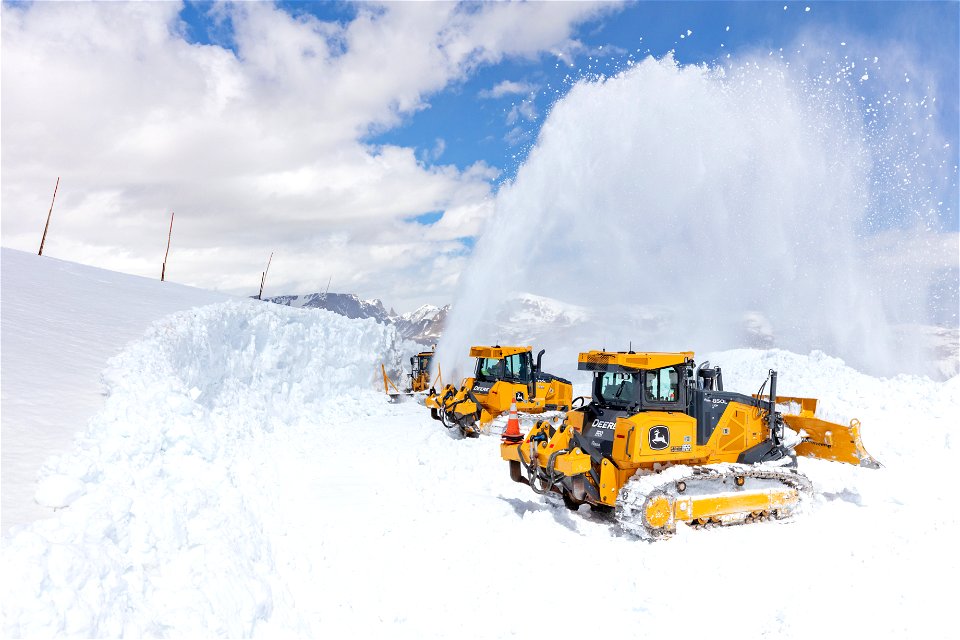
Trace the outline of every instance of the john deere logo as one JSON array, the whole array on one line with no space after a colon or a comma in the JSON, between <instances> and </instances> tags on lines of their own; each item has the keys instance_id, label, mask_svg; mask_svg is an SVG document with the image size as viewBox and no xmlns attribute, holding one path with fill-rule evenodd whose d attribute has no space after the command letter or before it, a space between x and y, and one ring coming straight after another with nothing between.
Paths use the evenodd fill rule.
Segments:
<instances>
[{"instance_id":1,"label":"john deere logo","mask_svg":"<svg viewBox=\"0 0 960 640\"><path fill-rule=\"evenodd\" d=\"M649 437L648 437L650 449L656 451L662 450L669 447L670 441L669 428L663 425L659 425L649 429Z\"/></svg>"}]
</instances>

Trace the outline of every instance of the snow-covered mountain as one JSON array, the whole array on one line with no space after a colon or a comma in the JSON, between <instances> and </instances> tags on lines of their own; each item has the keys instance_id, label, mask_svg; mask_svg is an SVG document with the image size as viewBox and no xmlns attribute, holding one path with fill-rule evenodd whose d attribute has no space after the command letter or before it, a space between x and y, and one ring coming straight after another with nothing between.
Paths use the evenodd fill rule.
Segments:
<instances>
[{"instance_id":1,"label":"snow-covered mountain","mask_svg":"<svg viewBox=\"0 0 960 640\"><path fill-rule=\"evenodd\" d=\"M540 295L525 293L513 293L502 303L494 325L483 327L473 342L496 342L504 344L529 344L538 346L551 337L570 349L553 352L550 361L557 363L557 356L575 363L575 352L582 348L626 348L627 345L609 344L604 325L611 313L626 314L640 341L646 335L656 335L674 319L670 310L656 305L621 305L614 312L602 304L575 304ZM411 312L400 314L386 309L380 299L365 300L354 294L336 293L312 293L303 295L287 295L265 298L269 302L297 308L324 309L352 319L371 318L382 324L394 325L401 336L422 346L431 346L438 343L447 324L451 305L440 307L426 304ZM929 375L945 380L960 373L960 332L955 328L921 325L904 325L896 327L896 339L912 344L929 363ZM754 311L744 315L739 329L743 346L751 348L773 348L778 346L776 331L762 313ZM674 345L680 350L694 345ZM642 348L639 340L634 346Z\"/></svg>"},{"instance_id":2,"label":"snow-covered mountain","mask_svg":"<svg viewBox=\"0 0 960 640\"><path fill-rule=\"evenodd\" d=\"M502 302L494 325L481 326L480 333L503 344L530 344L537 348L547 347L550 354L551 372L572 375L573 370L564 370L565 363L576 363L576 351L597 348L626 349L629 345L610 342L608 325L626 323L633 328L633 348L654 350L693 349L700 345L684 344L666 345L658 338L671 323L688 321L690 319L677 318L674 311L658 305L621 304L609 305L600 300L592 304L588 298L577 304L528 293L515 293ZM910 345L925 365L924 372L935 379L944 380L960 374L960 329L928 325L896 325L894 329L894 340ZM782 348L776 329L762 312L753 311L743 315L732 333L739 335L739 347L760 349ZM562 364L556 365L559 357Z\"/></svg>"},{"instance_id":3,"label":"snow-covered mountain","mask_svg":"<svg viewBox=\"0 0 960 640\"><path fill-rule=\"evenodd\" d=\"M286 295L264 298L265 301L297 308L325 309L352 319L372 318L382 324L393 324L402 337L425 346L436 344L441 334L450 306L438 307L431 305L424 305L414 311L404 314L387 311L379 299L364 300L353 294L337 293L313 293L302 295Z\"/></svg>"},{"instance_id":4,"label":"snow-covered mountain","mask_svg":"<svg viewBox=\"0 0 960 640\"><path fill-rule=\"evenodd\" d=\"M424 305L411 312L391 317L392 322L396 325L398 332L406 338L424 345L432 345L437 343L442 334L451 306L447 305L443 307L437 307L433 305Z\"/></svg>"},{"instance_id":5,"label":"snow-covered mountain","mask_svg":"<svg viewBox=\"0 0 960 640\"><path fill-rule=\"evenodd\" d=\"M286 295L264 298L267 301L296 308L309 308L324 309L352 319L359 319L372 318L384 324L389 323L389 314L379 299L364 300L353 294L337 293L312 293L303 295Z\"/></svg>"}]
</instances>

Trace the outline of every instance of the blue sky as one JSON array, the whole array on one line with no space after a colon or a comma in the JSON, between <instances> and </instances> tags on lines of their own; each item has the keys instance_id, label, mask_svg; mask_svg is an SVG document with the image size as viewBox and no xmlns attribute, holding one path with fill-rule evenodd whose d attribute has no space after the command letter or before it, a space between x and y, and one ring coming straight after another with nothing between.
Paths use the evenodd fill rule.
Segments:
<instances>
[{"instance_id":1,"label":"blue sky","mask_svg":"<svg viewBox=\"0 0 960 640\"><path fill-rule=\"evenodd\" d=\"M866 103L925 98L922 114L932 114L947 145L955 191L958 138L958 2L659 2L601 5L597 3L405 3L282 2L278 3L138 2L87 3L3 2L3 244L36 251L36 210L45 215L55 178L62 177L57 207L71 213L55 219L44 254L151 277L160 259L171 209L177 212L169 279L239 293L256 287L267 256L275 253L270 282L276 294L320 291L332 276L334 289L382 299L403 311L424 302L447 303L503 184L516 176L552 107L579 80L612 75L645 57L672 54L679 64L723 65L770 55L832 71L854 60L871 78L850 86ZM958 229L955 194L939 209L940 229ZM897 211L883 203L876 229L897 227ZM865 119L901 116L885 107L860 113Z\"/></svg>"},{"instance_id":2,"label":"blue sky","mask_svg":"<svg viewBox=\"0 0 960 640\"><path fill-rule=\"evenodd\" d=\"M481 159L503 171L502 178L512 178L552 103L577 80L595 73L610 75L623 68L628 61L651 55L660 57L671 50L679 63L718 63L745 50L778 51L796 42L804 33L828 29L850 39L858 35L878 43L897 42L911 46L921 62L939 70L942 93L954 99L943 101L942 121L950 139L958 140L958 23L960 19L960 3L954 2L655 2L627 3L611 13L579 25L574 35L586 48L567 65L546 54L535 59L510 59L495 65L482 66L462 80L429 97L429 107L406 118L402 125L367 137L368 142L416 147L425 163L453 164L462 169ZM212 2L187 2L180 16L190 26L189 35L198 42L232 45L229 24L211 17ZM279 2L279 6L295 15L307 13L326 21L350 22L357 14L358 4L346 2ZM535 104L536 119L520 121L524 131L520 139L506 139L513 126L505 122L512 108L525 101ZM535 88L528 94L483 99L477 97L503 80L522 81ZM446 142L442 154L431 154L439 138Z\"/></svg>"}]
</instances>

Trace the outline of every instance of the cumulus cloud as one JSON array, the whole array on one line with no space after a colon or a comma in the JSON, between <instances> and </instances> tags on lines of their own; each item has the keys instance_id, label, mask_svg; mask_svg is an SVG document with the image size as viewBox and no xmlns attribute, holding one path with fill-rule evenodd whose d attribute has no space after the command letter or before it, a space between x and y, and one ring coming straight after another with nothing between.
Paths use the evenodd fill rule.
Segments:
<instances>
[{"instance_id":1,"label":"cumulus cloud","mask_svg":"<svg viewBox=\"0 0 960 640\"><path fill-rule=\"evenodd\" d=\"M240 293L256 293L266 256L276 252L267 287L275 293L317 291L331 275L341 290L385 297L400 308L426 301L447 301L468 249L464 239L474 236L490 210L491 185L498 171L482 163L464 169L436 164L446 144L438 139L429 150L364 143L372 135L399 125L410 114L427 107L430 96L486 65L570 46L574 26L609 9L590 3L451 4L415 3L362 4L349 22L328 22L265 3L228 3L211 8L225 35L223 46L189 42L179 3L34 3L2 6L2 239L5 246L35 251L56 177L62 178L45 254L150 277L158 276L171 209L177 212L168 273L171 280ZM431 226L412 221L416 216L439 210L444 216Z\"/></svg>"},{"instance_id":2,"label":"cumulus cloud","mask_svg":"<svg viewBox=\"0 0 960 640\"><path fill-rule=\"evenodd\" d=\"M508 95L525 95L530 93L536 89L534 85L524 82L504 80L490 89L484 90L478 93L481 98L487 98L496 99Z\"/></svg>"}]
</instances>

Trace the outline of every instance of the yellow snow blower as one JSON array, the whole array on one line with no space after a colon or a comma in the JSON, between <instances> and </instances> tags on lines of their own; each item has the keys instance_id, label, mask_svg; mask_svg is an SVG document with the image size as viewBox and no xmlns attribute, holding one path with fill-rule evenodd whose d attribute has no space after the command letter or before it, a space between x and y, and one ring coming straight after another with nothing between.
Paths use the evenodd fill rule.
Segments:
<instances>
[{"instance_id":1,"label":"yellow snow blower","mask_svg":"<svg viewBox=\"0 0 960 640\"><path fill-rule=\"evenodd\" d=\"M674 534L677 521L704 527L788 517L812 486L810 481L796 470L798 455L875 468L880 466L864 449L857 419L845 426L815 418L816 399L777 396L777 372L771 370L759 393L752 396L723 390L721 369L705 363L696 368L692 352L652 353L592 351L579 354L578 369L594 373L591 402L570 412L559 427L541 421L524 436L515 426L504 433L500 455L508 462L512 480L530 485L536 493L559 493L568 507L576 510L583 503L612 509L621 528L649 540Z\"/></svg>"},{"instance_id":2,"label":"yellow snow blower","mask_svg":"<svg viewBox=\"0 0 960 640\"><path fill-rule=\"evenodd\" d=\"M568 411L572 398L572 385L568 380L543 372L541 366L544 350L540 350L535 363L530 346L497 346L475 346L470 349L469 356L477 359L474 376L464 379L459 388L451 384L437 392L432 388L424 403L431 409L431 416L440 421L449 429L457 428L465 435L476 435L495 418L507 411L515 402L518 412L529 414L539 414L545 411Z\"/></svg>"},{"instance_id":3,"label":"yellow snow blower","mask_svg":"<svg viewBox=\"0 0 960 640\"><path fill-rule=\"evenodd\" d=\"M410 358L411 372L406 375L407 383L402 391L388 376L384 364L380 365L384 384L384 391L394 402L403 396L409 396L425 392L431 388L430 371L430 365L436 349L422 352L416 354ZM442 376L438 367L437 384L442 384Z\"/></svg>"}]
</instances>

